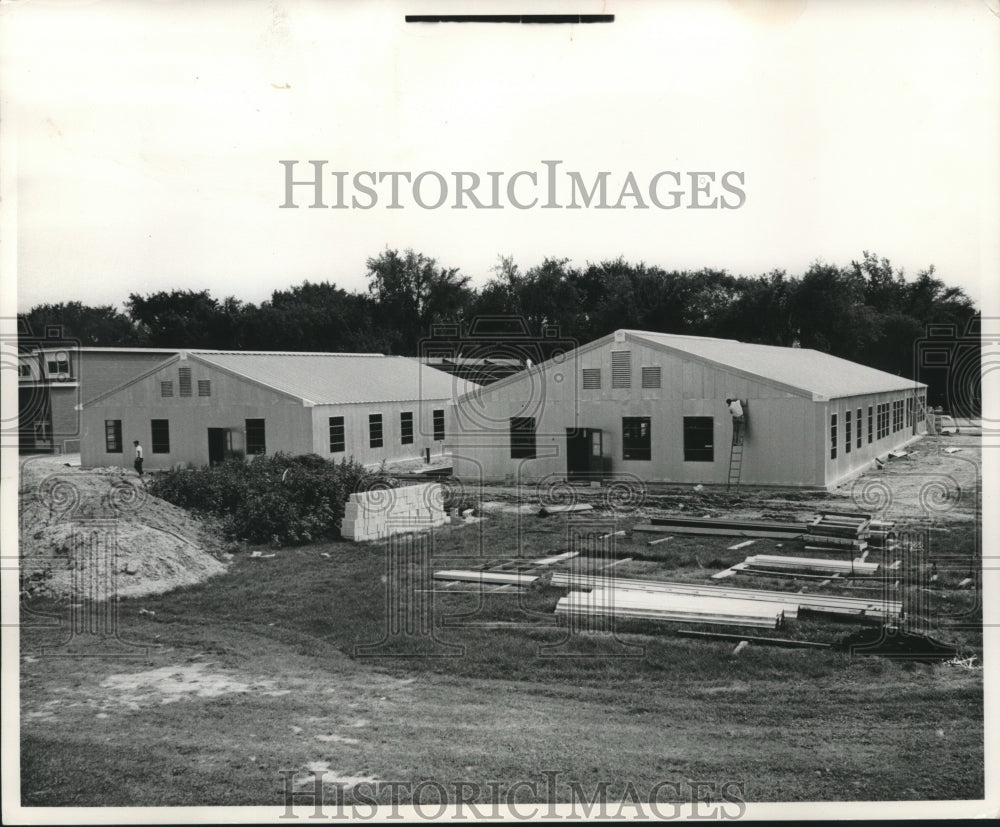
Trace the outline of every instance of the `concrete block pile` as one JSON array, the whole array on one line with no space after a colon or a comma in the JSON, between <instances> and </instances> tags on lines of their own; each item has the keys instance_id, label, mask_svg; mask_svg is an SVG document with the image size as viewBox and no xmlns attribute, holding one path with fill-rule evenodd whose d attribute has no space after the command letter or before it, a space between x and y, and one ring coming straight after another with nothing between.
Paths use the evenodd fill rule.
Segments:
<instances>
[{"instance_id":1,"label":"concrete block pile","mask_svg":"<svg viewBox=\"0 0 1000 827\"><path fill-rule=\"evenodd\" d=\"M341 525L341 535L346 539L361 541L381 539L391 535L424 530L443 525L448 522L444 507L444 491L440 483L426 483L392 489L380 488L367 491L352 493L345 507L345 515Z\"/></svg>"}]
</instances>

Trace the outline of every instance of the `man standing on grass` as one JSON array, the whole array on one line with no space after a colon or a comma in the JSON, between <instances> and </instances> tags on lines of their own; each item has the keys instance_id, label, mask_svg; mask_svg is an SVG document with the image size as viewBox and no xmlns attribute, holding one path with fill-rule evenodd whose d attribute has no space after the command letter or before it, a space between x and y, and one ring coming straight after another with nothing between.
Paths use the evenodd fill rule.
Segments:
<instances>
[{"instance_id":1,"label":"man standing on grass","mask_svg":"<svg viewBox=\"0 0 1000 827\"><path fill-rule=\"evenodd\" d=\"M143 450L138 440L134 440L135 454L134 467L140 479L143 475Z\"/></svg>"}]
</instances>

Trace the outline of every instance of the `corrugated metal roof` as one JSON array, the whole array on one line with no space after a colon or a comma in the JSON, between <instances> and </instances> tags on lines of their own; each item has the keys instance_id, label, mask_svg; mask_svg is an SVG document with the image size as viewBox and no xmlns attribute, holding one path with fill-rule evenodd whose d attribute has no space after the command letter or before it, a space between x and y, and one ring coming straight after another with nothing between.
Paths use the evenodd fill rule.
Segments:
<instances>
[{"instance_id":1,"label":"corrugated metal roof","mask_svg":"<svg viewBox=\"0 0 1000 827\"><path fill-rule=\"evenodd\" d=\"M340 404L398 402L421 400L449 400L476 388L474 384L406 357L373 354L226 351L186 351L193 358L313 404Z\"/></svg>"},{"instance_id":2,"label":"corrugated metal roof","mask_svg":"<svg viewBox=\"0 0 1000 827\"><path fill-rule=\"evenodd\" d=\"M734 340L658 333L626 329L625 334L629 337L684 353L773 382L796 388L808 393L827 398L833 398L907 389L926 386L921 383L814 350L745 343Z\"/></svg>"}]
</instances>

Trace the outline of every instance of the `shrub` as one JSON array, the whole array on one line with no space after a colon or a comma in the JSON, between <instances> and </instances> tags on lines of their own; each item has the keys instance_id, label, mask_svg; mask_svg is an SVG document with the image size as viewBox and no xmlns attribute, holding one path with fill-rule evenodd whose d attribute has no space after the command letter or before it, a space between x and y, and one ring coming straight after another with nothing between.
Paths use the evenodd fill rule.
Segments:
<instances>
[{"instance_id":1,"label":"shrub","mask_svg":"<svg viewBox=\"0 0 1000 827\"><path fill-rule=\"evenodd\" d=\"M339 535L339 524L344 515L344 505L350 494L377 482L390 482L381 475L369 472L353 460L336 463L314 454L297 456L279 453L257 457L251 462L231 461L208 467L171 471L158 475L150 487L151 493L179 506L218 518L225 533L230 537L254 543L270 543L276 545L298 544Z\"/></svg>"}]
</instances>

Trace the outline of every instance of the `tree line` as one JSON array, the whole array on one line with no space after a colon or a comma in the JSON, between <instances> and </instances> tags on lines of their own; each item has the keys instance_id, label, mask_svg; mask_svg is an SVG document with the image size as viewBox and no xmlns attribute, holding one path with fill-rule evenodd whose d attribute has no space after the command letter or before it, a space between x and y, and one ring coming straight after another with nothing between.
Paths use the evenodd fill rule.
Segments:
<instances>
[{"instance_id":1,"label":"tree line","mask_svg":"<svg viewBox=\"0 0 1000 827\"><path fill-rule=\"evenodd\" d=\"M909 279L887 259L865 251L861 259L842 267L817 261L799 276L777 270L761 275L733 275L720 270L675 271L619 258L578 267L565 258L548 258L525 271L510 257L501 257L483 287L471 286L471 277L417 251L388 249L366 261L367 290L349 292L330 282L305 283L274 291L269 299L256 305L233 296L217 299L207 291L177 290L129 295L123 311L109 305L90 306L77 302L38 305L19 317L23 328L38 336L54 324L83 345L264 350L373 352L419 356L421 341L440 323L466 325L478 317L514 317L537 337L545 327L557 329L561 340L591 341L619 328L730 338L755 343L811 348L914 379L915 351L930 325L954 327L960 338L978 322L979 312L963 289L946 285L931 266ZM932 385L931 401L947 396L947 370L916 377Z\"/></svg>"}]
</instances>

